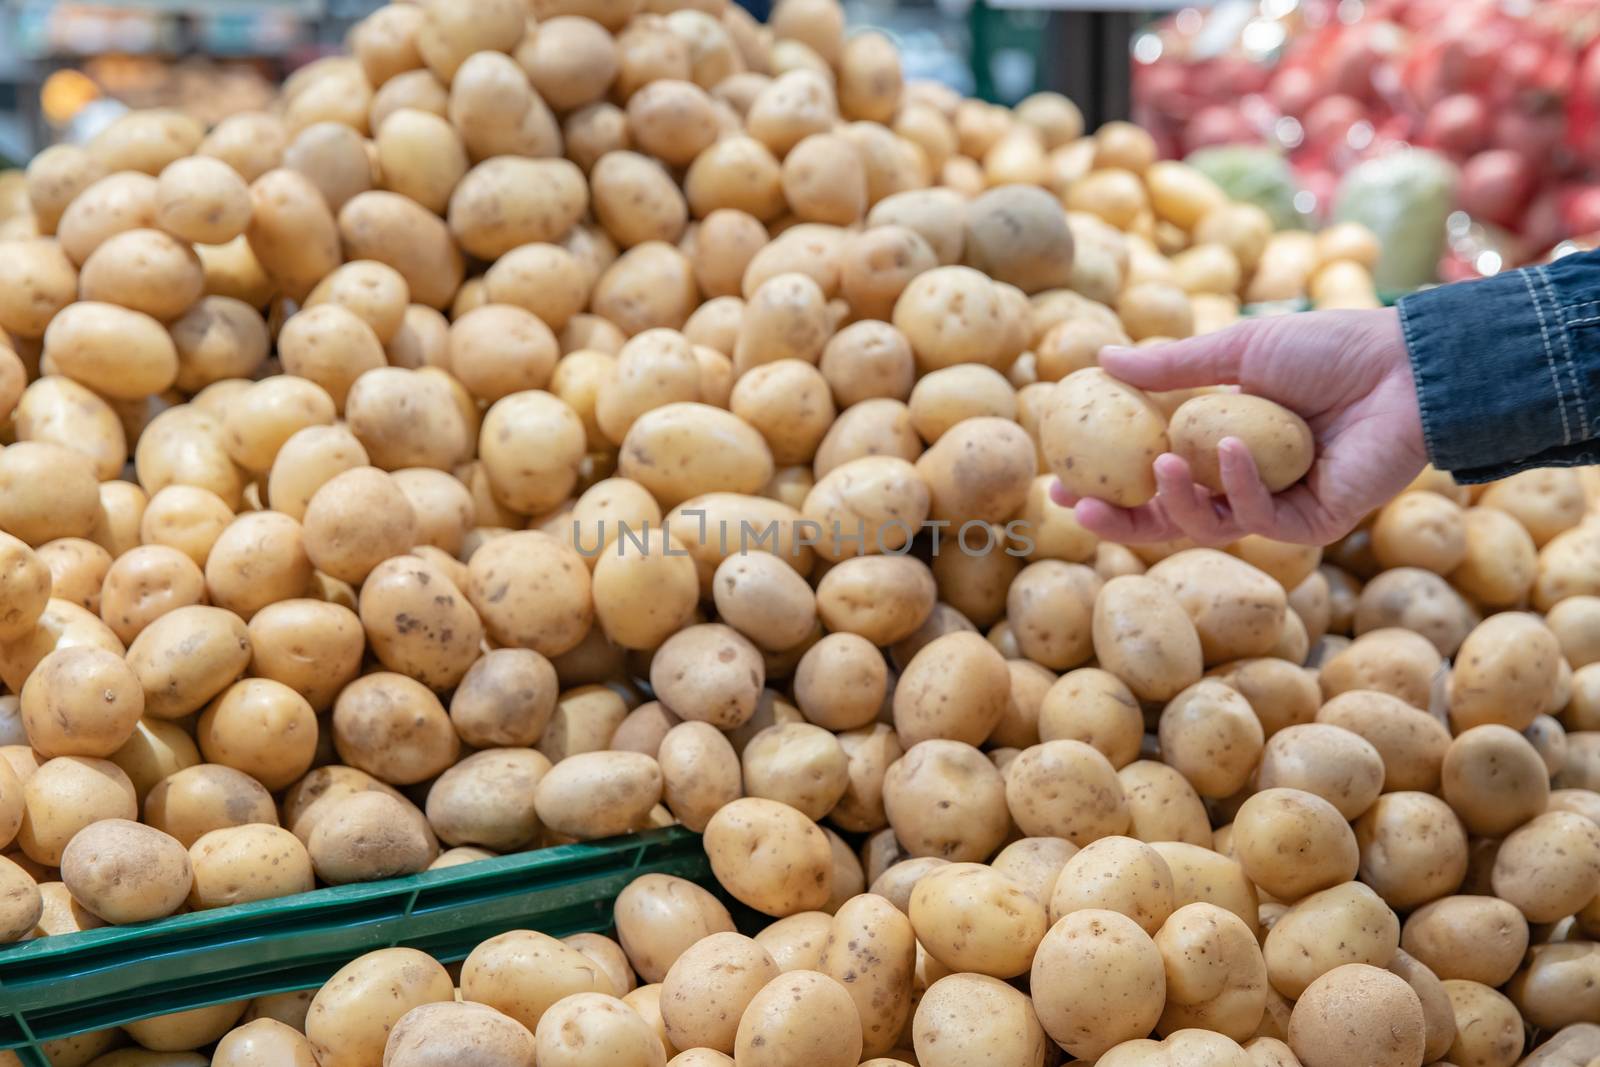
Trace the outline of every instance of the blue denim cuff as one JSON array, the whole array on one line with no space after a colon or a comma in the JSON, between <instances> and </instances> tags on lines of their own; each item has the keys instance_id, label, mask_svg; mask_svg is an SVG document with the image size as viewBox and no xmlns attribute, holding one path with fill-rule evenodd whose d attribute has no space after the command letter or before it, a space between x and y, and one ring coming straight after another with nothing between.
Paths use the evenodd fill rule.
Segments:
<instances>
[{"instance_id":1,"label":"blue denim cuff","mask_svg":"<svg viewBox=\"0 0 1600 1067\"><path fill-rule=\"evenodd\" d=\"M1600 460L1595 440L1600 430L1600 254L1588 253L1474 282L1443 287L1409 295L1399 302L1399 315L1417 387L1426 447L1434 464L1464 482L1489 481L1530 467L1588 464Z\"/></svg>"}]
</instances>

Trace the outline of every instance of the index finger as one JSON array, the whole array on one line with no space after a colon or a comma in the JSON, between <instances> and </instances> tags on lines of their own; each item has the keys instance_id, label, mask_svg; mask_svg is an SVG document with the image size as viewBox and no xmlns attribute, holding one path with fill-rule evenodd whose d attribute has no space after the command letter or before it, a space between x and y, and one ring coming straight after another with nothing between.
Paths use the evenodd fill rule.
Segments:
<instances>
[{"instance_id":1,"label":"index finger","mask_svg":"<svg viewBox=\"0 0 1600 1067\"><path fill-rule=\"evenodd\" d=\"M1211 385L1230 385L1239 383L1243 352L1252 332L1259 324L1245 321L1220 331L1192 338L1143 348L1109 347L1101 349L1098 357L1099 365L1113 376L1131 385L1150 391L1162 391Z\"/></svg>"}]
</instances>

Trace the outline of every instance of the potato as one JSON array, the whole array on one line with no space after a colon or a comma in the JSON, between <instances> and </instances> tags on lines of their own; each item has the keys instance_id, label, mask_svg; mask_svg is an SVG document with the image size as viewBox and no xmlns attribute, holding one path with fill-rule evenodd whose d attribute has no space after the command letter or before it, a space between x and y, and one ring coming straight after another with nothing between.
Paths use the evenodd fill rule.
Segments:
<instances>
[{"instance_id":1,"label":"potato","mask_svg":"<svg viewBox=\"0 0 1600 1067\"><path fill-rule=\"evenodd\" d=\"M1055 921L1083 909L1098 909L1115 912L1131 919L1146 933L1153 935L1174 909L1173 874L1162 856L1147 845L1126 837L1108 836L1090 843L1067 860L1048 900L1050 918Z\"/></svg>"},{"instance_id":2,"label":"potato","mask_svg":"<svg viewBox=\"0 0 1600 1067\"><path fill-rule=\"evenodd\" d=\"M817 604L819 616L827 629L858 634L879 647L893 644L915 632L931 613L937 593L935 582L926 565L917 560L901 556L866 556L846 560L832 567L817 586Z\"/></svg>"},{"instance_id":3,"label":"potato","mask_svg":"<svg viewBox=\"0 0 1600 1067\"><path fill-rule=\"evenodd\" d=\"M444 967L422 952L408 948L390 948L367 953L337 971L313 998L306 1018L305 1033L319 1064L349 1067L382 1059L391 1030L413 1009L425 1004L447 1003L453 1000L453 986Z\"/></svg>"},{"instance_id":4,"label":"potato","mask_svg":"<svg viewBox=\"0 0 1600 1067\"><path fill-rule=\"evenodd\" d=\"M1345 730L1319 723L1292 726L1278 732L1265 745L1257 777L1258 789L1281 787L1299 789L1319 796L1333 804L1347 820L1356 818L1370 807L1381 791L1385 776L1383 760L1377 749L1361 737Z\"/></svg>"},{"instance_id":5,"label":"potato","mask_svg":"<svg viewBox=\"0 0 1600 1067\"><path fill-rule=\"evenodd\" d=\"M1466 556L1465 512L1452 501L1432 492L1403 493L1380 511L1372 530L1372 547L1375 558L1385 567L1414 566L1447 575L1463 562Z\"/></svg>"},{"instance_id":6,"label":"potato","mask_svg":"<svg viewBox=\"0 0 1600 1067\"><path fill-rule=\"evenodd\" d=\"M753 493L769 480L774 466L769 448L756 431L731 414L699 403L672 403L645 413L636 421L623 442L619 473L643 484L664 506L671 507L711 490Z\"/></svg>"},{"instance_id":7,"label":"potato","mask_svg":"<svg viewBox=\"0 0 1600 1067\"><path fill-rule=\"evenodd\" d=\"M1292 1000L1302 997L1314 982L1343 965L1388 963L1399 943L1399 921L1374 891L1356 881L1306 896L1287 911L1269 931L1262 946L1269 979L1276 990ZM1337 931L1337 941L1328 931Z\"/></svg>"},{"instance_id":8,"label":"potato","mask_svg":"<svg viewBox=\"0 0 1600 1067\"><path fill-rule=\"evenodd\" d=\"M1432 643L1420 635L1396 628L1383 628L1362 634L1356 642L1322 665L1319 676L1325 696L1330 698L1351 689L1371 689L1394 695L1419 708L1428 708L1433 676L1440 663L1440 654Z\"/></svg>"},{"instance_id":9,"label":"potato","mask_svg":"<svg viewBox=\"0 0 1600 1067\"><path fill-rule=\"evenodd\" d=\"M1316 722L1337 726L1363 737L1378 751L1384 765L1384 790L1391 792L1406 790L1433 791L1438 787L1444 755L1450 744L1450 732L1434 717L1389 694L1353 689L1326 702L1316 714Z\"/></svg>"},{"instance_id":10,"label":"potato","mask_svg":"<svg viewBox=\"0 0 1600 1067\"><path fill-rule=\"evenodd\" d=\"M1262 728L1247 700L1235 690L1219 682L1204 679L1179 693L1164 709L1159 720L1158 733L1163 758L1187 778L1201 796L1215 798L1231 796L1245 786L1261 755L1264 737Z\"/></svg>"},{"instance_id":11,"label":"potato","mask_svg":"<svg viewBox=\"0 0 1600 1067\"><path fill-rule=\"evenodd\" d=\"M48 867L60 866L66 846L79 831L97 821L108 819L133 820L137 814L135 794L129 778L112 762L89 757L63 756L46 761L22 784L22 795L26 805L16 837L16 844L29 859Z\"/></svg>"},{"instance_id":12,"label":"potato","mask_svg":"<svg viewBox=\"0 0 1600 1067\"><path fill-rule=\"evenodd\" d=\"M1104 836L1122 833L1129 825L1130 816L1114 767L1096 750L1080 741L1055 739L1025 750L1006 771L1006 805L1024 833L1034 836L1061 836L1080 846ZM1062 790L1062 782L1071 782L1070 788Z\"/></svg>"},{"instance_id":13,"label":"potato","mask_svg":"<svg viewBox=\"0 0 1600 1067\"><path fill-rule=\"evenodd\" d=\"M710 818L705 831L707 851L719 882L740 901L767 914L781 916L818 908L827 902L831 889L832 854L825 835L799 811L777 801L748 797L728 803Z\"/></svg>"},{"instance_id":14,"label":"potato","mask_svg":"<svg viewBox=\"0 0 1600 1067\"><path fill-rule=\"evenodd\" d=\"M722 624L704 624L685 628L668 639L657 651L650 668L651 686L658 699L681 718L707 722L727 730L750 721L760 695L764 671L758 650L735 630Z\"/></svg>"},{"instance_id":15,"label":"potato","mask_svg":"<svg viewBox=\"0 0 1600 1067\"><path fill-rule=\"evenodd\" d=\"M1486 507L1472 507L1463 512L1465 536L1465 554L1462 561L1449 576L1451 583L1485 607L1507 608L1516 606L1527 595L1535 580L1537 564L1536 549L1532 539L1520 523L1502 511Z\"/></svg>"},{"instance_id":16,"label":"potato","mask_svg":"<svg viewBox=\"0 0 1600 1067\"><path fill-rule=\"evenodd\" d=\"M1281 900L1294 901L1353 879L1360 859L1356 837L1337 808L1323 798L1299 790L1279 788L1254 793L1239 809L1233 821L1233 851L1248 876L1262 889Z\"/></svg>"},{"instance_id":17,"label":"potato","mask_svg":"<svg viewBox=\"0 0 1600 1067\"><path fill-rule=\"evenodd\" d=\"M187 1051L211 1044L230 1029L238 1020L247 1006L248 1001L234 1001L138 1020L124 1025L125 1032L141 1046L153 1052Z\"/></svg>"},{"instance_id":18,"label":"potato","mask_svg":"<svg viewBox=\"0 0 1600 1067\"><path fill-rule=\"evenodd\" d=\"M157 783L145 798L144 818L147 823L175 837L186 849L210 830L255 823L277 824L276 810L266 789L246 774L225 766L202 763L179 770Z\"/></svg>"},{"instance_id":19,"label":"potato","mask_svg":"<svg viewBox=\"0 0 1600 1067\"><path fill-rule=\"evenodd\" d=\"M1600 830L1588 819L1570 812L1553 811L1535 817L1506 837L1496 855L1492 877L1495 895L1519 908L1530 922L1554 922L1581 909L1600 889Z\"/></svg>"},{"instance_id":20,"label":"potato","mask_svg":"<svg viewBox=\"0 0 1600 1067\"><path fill-rule=\"evenodd\" d=\"M1009 678L1004 659L979 634L951 633L932 641L907 664L895 691L893 709L896 731L907 746L932 738L946 738L976 745L988 737L1003 715L1009 688Z\"/></svg>"},{"instance_id":21,"label":"potato","mask_svg":"<svg viewBox=\"0 0 1600 1067\"><path fill-rule=\"evenodd\" d=\"M178 356L172 339L153 317L115 305L85 300L63 309L45 331L45 354L58 372L108 397L119 399L138 399L161 392L172 384L178 372Z\"/></svg>"},{"instance_id":22,"label":"potato","mask_svg":"<svg viewBox=\"0 0 1600 1067\"><path fill-rule=\"evenodd\" d=\"M1500 723L1516 730L1525 730L1553 701L1562 649L1554 634L1532 614L1506 613L1490 617L1468 634L1462 645L1449 679L1448 694L1451 723L1457 733L1488 723Z\"/></svg>"},{"instance_id":23,"label":"potato","mask_svg":"<svg viewBox=\"0 0 1600 1067\"><path fill-rule=\"evenodd\" d=\"M334 742L342 761L395 785L413 784L433 777L455 762L460 745L439 700L421 683L400 674L378 672L364 676L342 689L335 703L332 721Z\"/></svg>"},{"instance_id":24,"label":"potato","mask_svg":"<svg viewBox=\"0 0 1600 1067\"><path fill-rule=\"evenodd\" d=\"M1524 1045L1522 1022L1513 1003L1497 991L1473 982L1450 980L1443 983L1456 1019L1456 1036L1447 1054L1456 1063L1478 1067L1506 1067L1519 1061Z\"/></svg>"},{"instance_id":25,"label":"potato","mask_svg":"<svg viewBox=\"0 0 1600 1067\"><path fill-rule=\"evenodd\" d=\"M734 383L728 399L730 411L758 430L766 441L776 464L806 463L812 459L834 418L834 408L827 381L813 365L801 359L784 359L756 366L741 374ZM735 350L736 370L740 352Z\"/></svg>"},{"instance_id":26,"label":"potato","mask_svg":"<svg viewBox=\"0 0 1600 1067\"><path fill-rule=\"evenodd\" d=\"M1138 703L1125 685L1112 674L1096 668L1082 668L1066 673L1050 687L1043 697L1038 710L1038 734L1043 741L1074 740L1086 743L1097 749L1117 768L1126 766L1138 757L1144 726Z\"/></svg>"},{"instance_id":27,"label":"potato","mask_svg":"<svg viewBox=\"0 0 1600 1067\"><path fill-rule=\"evenodd\" d=\"M1489 724L1465 730L1452 741L1442 763L1442 794L1468 832L1485 836L1499 836L1507 833L1544 811L1549 794L1549 774L1536 750L1524 737L1504 725Z\"/></svg>"},{"instance_id":28,"label":"potato","mask_svg":"<svg viewBox=\"0 0 1600 1067\"><path fill-rule=\"evenodd\" d=\"M809 586L792 568L768 553L754 553L746 556L731 556L718 566L713 582L714 597L719 617L767 651L780 651L795 647L809 635L816 623L815 597ZM689 588L697 591L697 582L691 578Z\"/></svg>"},{"instance_id":29,"label":"potato","mask_svg":"<svg viewBox=\"0 0 1600 1067\"><path fill-rule=\"evenodd\" d=\"M1408 908L1444 895L1458 888L1467 868L1467 840L1460 824L1445 804L1428 794L1403 792L1383 795L1356 823L1356 834L1362 853L1361 877L1395 908Z\"/></svg>"},{"instance_id":30,"label":"potato","mask_svg":"<svg viewBox=\"0 0 1600 1067\"><path fill-rule=\"evenodd\" d=\"M406 801L388 793L369 791L344 795L332 801L311 826L306 846L319 879L332 885L384 879L424 871L438 855L437 843L422 814Z\"/></svg>"},{"instance_id":31,"label":"potato","mask_svg":"<svg viewBox=\"0 0 1600 1067\"><path fill-rule=\"evenodd\" d=\"M8 534L0 534L0 605L0 640L7 641L22 637L31 631L43 613L52 594L52 575L48 564L33 552L25 542Z\"/></svg>"},{"instance_id":32,"label":"potato","mask_svg":"<svg viewBox=\"0 0 1600 1067\"><path fill-rule=\"evenodd\" d=\"M133 923L170 916L181 907L189 891L192 877L189 858L180 842L158 830L124 819L102 819L75 834L61 855L62 878L74 898L99 917L113 924Z\"/></svg>"},{"instance_id":33,"label":"potato","mask_svg":"<svg viewBox=\"0 0 1600 1067\"><path fill-rule=\"evenodd\" d=\"M877 457L912 462L922 453L922 446L912 426L909 410L900 400L888 398L869 398L843 412L818 445L813 464L816 479L820 481L836 469L856 460ZM863 550L873 550L877 539L864 543ZM894 544L893 539L885 532L884 544ZM895 464L889 464L894 470L902 470ZM831 523L824 532L831 533Z\"/></svg>"},{"instance_id":34,"label":"potato","mask_svg":"<svg viewBox=\"0 0 1600 1067\"><path fill-rule=\"evenodd\" d=\"M661 1015L669 1038L675 1046L732 1052L740 1019L752 998L781 971L762 945L734 932L710 934L686 950L669 968L661 986Z\"/></svg>"},{"instance_id":35,"label":"potato","mask_svg":"<svg viewBox=\"0 0 1600 1067\"><path fill-rule=\"evenodd\" d=\"M1244 442L1256 463L1257 470L1270 491L1281 492L1302 478L1311 465L1315 445L1310 429L1298 415L1265 398L1241 394L1221 393L1199 396L1185 402L1173 413L1168 431L1173 451L1188 461L1196 481L1217 493L1225 491L1219 471L1218 446L1224 437L1235 437Z\"/></svg>"},{"instance_id":36,"label":"potato","mask_svg":"<svg viewBox=\"0 0 1600 1067\"><path fill-rule=\"evenodd\" d=\"M433 1002L410 1008L393 1026L385 1043L383 1058L393 1067L438 1067L474 1055L501 1056L512 1062L520 1060L532 1062L535 1054L535 1039L530 1031L515 1020L487 1006L469 1002Z\"/></svg>"},{"instance_id":37,"label":"potato","mask_svg":"<svg viewBox=\"0 0 1600 1067\"><path fill-rule=\"evenodd\" d=\"M364 648L364 636L357 616L347 608L310 599L284 600L264 608L252 617L247 630L252 652L251 671L259 677L280 682L301 695L318 712L331 706L340 689L357 676ZM318 651L314 658L306 651L312 647Z\"/></svg>"},{"instance_id":38,"label":"potato","mask_svg":"<svg viewBox=\"0 0 1600 1067\"><path fill-rule=\"evenodd\" d=\"M1503 986L1521 965L1529 943L1528 924L1515 905L1489 896L1446 896L1415 910L1404 922L1401 946L1440 978L1473 981L1493 986Z\"/></svg>"},{"instance_id":39,"label":"potato","mask_svg":"<svg viewBox=\"0 0 1600 1067\"><path fill-rule=\"evenodd\" d=\"M1166 995L1162 957L1151 938L1131 919L1112 911L1086 908L1064 917L1046 934L1033 961L1031 973L1035 1009L1046 1032L1074 1057L1095 1059L1120 1042L1147 1035L1156 1025Z\"/></svg>"},{"instance_id":40,"label":"potato","mask_svg":"<svg viewBox=\"0 0 1600 1067\"><path fill-rule=\"evenodd\" d=\"M1156 456L1169 450L1163 417L1144 394L1092 367L1073 373L1061 381L1040 426L1041 442L1047 461L1069 492L1079 496L1093 496L1127 508L1143 504L1155 495L1155 483L1151 465ZM1122 425L1110 434L1099 427L1101 419ZM1119 442L1113 450L1105 447L1112 440Z\"/></svg>"},{"instance_id":41,"label":"potato","mask_svg":"<svg viewBox=\"0 0 1600 1067\"><path fill-rule=\"evenodd\" d=\"M78 299L79 273L58 242L43 238L5 241L4 265L0 267L0 284L5 287L0 297L0 327L20 338L36 339L43 336L54 317Z\"/></svg>"},{"instance_id":42,"label":"potato","mask_svg":"<svg viewBox=\"0 0 1600 1067\"><path fill-rule=\"evenodd\" d=\"M56 232L61 249L74 264L82 265L102 242L118 233L153 225L158 205L158 182L147 174L122 171L99 178L80 190L61 214Z\"/></svg>"},{"instance_id":43,"label":"potato","mask_svg":"<svg viewBox=\"0 0 1600 1067\"><path fill-rule=\"evenodd\" d=\"M102 648L84 645L58 648L42 658L22 686L20 713L31 748L46 758L58 756L110 757L130 738L144 710L145 695L138 676L121 658Z\"/></svg>"},{"instance_id":44,"label":"potato","mask_svg":"<svg viewBox=\"0 0 1600 1067\"><path fill-rule=\"evenodd\" d=\"M1195 629L1178 600L1162 584L1143 576L1123 576L1106 583L1095 603L1093 630L1095 652L1102 668L1119 677L1140 700L1168 700L1199 679L1202 663L1201 645Z\"/></svg>"},{"instance_id":45,"label":"potato","mask_svg":"<svg viewBox=\"0 0 1600 1067\"><path fill-rule=\"evenodd\" d=\"M550 1006L541 1018L536 1029L536 1052L539 1062L556 1066L584 1064L593 1055L623 1067L663 1067L665 1059L662 1043L648 1022L621 1000L600 992L570 994Z\"/></svg>"},{"instance_id":46,"label":"potato","mask_svg":"<svg viewBox=\"0 0 1600 1067\"><path fill-rule=\"evenodd\" d=\"M965 261L996 280L1012 284L1029 294L1069 284L1074 243L1060 204L1044 190L1025 185L1008 185L988 191L971 202L965 215Z\"/></svg>"},{"instance_id":47,"label":"potato","mask_svg":"<svg viewBox=\"0 0 1600 1067\"><path fill-rule=\"evenodd\" d=\"M1210 904L1195 902L1175 911L1154 936L1154 942L1163 959L1166 978L1167 1002L1155 1029L1164 1035L1191 1028L1215 1031L1240 1041L1255 1033L1266 1005L1268 988L1266 971L1256 939L1249 926L1226 910Z\"/></svg>"},{"instance_id":48,"label":"potato","mask_svg":"<svg viewBox=\"0 0 1600 1067\"><path fill-rule=\"evenodd\" d=\"M178 608L151 622L129 646L127 662L139 678L145 693L145 713L158 718L176 719L197 710L237 678L249 663L252 652L248 631L237 615L220 608L197 605Z\"/></svg>"},{"instance_id":49,"label":"potato","mask_svg":"<svg viewBox=\"0 0 1600 1067\"><path fill-rule=\"evenodd\" d=\"M995 285L987 277L968 267L942 266L913 277L894 305L893 324L909 340L922 374L961 363L978 363L999 366L1006 362L1003 355L1005 309Z\"/></svg>"},{"instance_id":50,"label":"potato","mask_svg":"<svg viewBox=\"0 0 1600 1067\"><path fill-rule=\"evenodd\" d=\"M1362 1062L1378 1067L1394 1067L1421 1062L1425 1039L1424 1019L1419 999L1402 978L1373 966L1356 963L1335 968L1317 979L1295 1005L1288 1032L1290 1046L1305 1067L1331 1067L1335 1064Z\"/></svg>"},{"instance_id":51,"label":"potato","mask_svg":"<svg viewBox=\"0 0 1600 1067\"><path fill-rule=\"evenodd\" d=\"M640 828L654 805L661 801L662 777L656 761L638 752L583 752L561 761L539 781L533 803L543 824L558 833L586 839L610 836ZM591 801L598 794L609 798L604 810L597 810Z\"/></svg>"},{"instance_id":52,"label":"potato","mask_svg":"<svg viewBox=\"0 0 1600 1067\"><path fill-rule=\"evenodd\" d=\"M310 857L304 845L288 830L258 823L209 831L193 843L187 856L195 877L187 899L191 908L206 909L281 897L312 890L315 884Z\"/></svg>"},{"instance_id":53,"label":"potato","mask_svg":"<svg viewBox=\"0 0 1600 1067\"><path fill-rule=\"evenodd\" d=\"M1037 473L1037 449L1024 430L1009 420L992 417L976 417L965 419L948 430L917 462L917 471L929 488L931 517L950 522L974 520L999 525L1019 510Z\"/></svg>"},{"instance_id":54,"label":"potato","mask_svg":"<svg viewBox=\"0 0 1600 1067\"><path fill-rule=\"evenodd\" d=\"M615 906L615 919L619 940L633 967L648 982L659 982L685 950L703 938L715 933L734 931L733 922L726 909L712 894L694 883L670 875L646 874L635 879L618 895Z\"/></svg>"},{"instance_id":55,"label":"potato","mask_svg":"<svg viewBox=\"0 0 1600 1067\"><path fill-rule=\"evenodd\" d=\"M58 144L46 148L32 159L26 169L24 186L29 205L41 233L53 233L66 209L79 193L106 174L106 168L97 157L78 145Z\"/></svg>"},{"instance_id":56,"label":"potato","mask_svg":"<svg viewBox=\"0 0 1600 1067\"><path fill-rule=\"evenodd\" d=\"M1555 1029L1581 1023L1588 1009L1587 1001L1593 996L1586 982L1593 973L1596 961L1591 946L1582 944L1540 945L1534 950L1527 966L1517 975L1508 991L1511 999L1525 1020L1542 1029Z\"/></svg>"},{"instance_id":57,"label":"potato","mask_svg":"<svg viewBox=\"0 0 1600 1067\"><path fill-rule=\"evenodd\" d=\"M202 298L184 315L169 325L171 341L175 347L178 367L174 384L181 389L193 392L219 381L252 375L267 357L270 342L266 325L254 308L242 300L226 295L209 295Z\"/></svg>"}]
</instances>

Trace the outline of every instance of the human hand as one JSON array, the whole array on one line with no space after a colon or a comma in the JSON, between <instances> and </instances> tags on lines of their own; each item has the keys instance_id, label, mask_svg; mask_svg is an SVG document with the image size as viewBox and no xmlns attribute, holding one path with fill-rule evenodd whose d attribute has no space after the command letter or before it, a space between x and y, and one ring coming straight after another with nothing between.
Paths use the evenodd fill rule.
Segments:
<instances>
[{"instance_id":1,"label":"human hand","mask_svg":"<svg viewBox=\"0 0 1600 1067\"><path fill-rule=\"evenodd\" d=\"M1209 335L1143 349L1106 348L1098 360L1108 373L1140 389L1154 392L1213 385L1233 385L1286 406L1306 420L1316 441L1316 458L1305 479L1275 497L1268 492L1243 441L1230 437L1219 442L1219 459L1224 498L1195 483L1186 460L1169 452L1153 463L1159 493L1149 504L1125 510L1098 499L1073 497L1057 481L1051 495L1058 504L1074 507L1078 522L1103 539L1127 544L1187 538L1201 545L1221 545L1251 534L1286 542L1324 545L1348 533L1368 513L1407 486L1427 463L1416 390L1397 311L1325 311L1248 320Z\"/></svg>"}]
</instances>

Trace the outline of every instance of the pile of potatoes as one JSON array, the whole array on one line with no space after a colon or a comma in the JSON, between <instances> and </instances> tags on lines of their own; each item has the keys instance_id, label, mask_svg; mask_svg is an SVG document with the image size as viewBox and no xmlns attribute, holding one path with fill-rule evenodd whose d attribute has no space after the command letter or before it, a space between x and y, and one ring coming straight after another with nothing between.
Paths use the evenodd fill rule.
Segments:
<instances>
[{"instance_id":1,"label":"pile of potatoes","mask_svg":"<svg viewBox=\"0 0 1600 1067\"><path fill-rule=\"evenodd\" d=\"M749 940L704 889L647 877L618 899L617 942L515 933L485 943L456 976L401 950L356 964L312 1005L295 997L156 1019L86 1036L51 1046L56 1067L218 1064L420 1067L503 1047L498 1064L646 1064L843 1067L885 1056L928 1066L1045 1063L1501 1067L1588 1062L1599 1048L1600 948L1600 481L1591 472L1535 471L1477 490L1433 472L1326 551L1249 538L1219 549L1101 544L1048 496L1057 473L1073 491L1135 504L1153 492L1148 460L1170 447L1213 480L1217 440L1241 436L1275 487L1295 483L1314 456L1306 426L1275 404L1225 393L1145 397L1097 369L1099 348L1213 331L1259 300L1370 307L1375 243L1360 227L1283 234L1123 122L1086 134L1070 101L1044 93L1008 111L903 79L883 36L847 33L835 0L782 0L767 27L716 0L433 0L385 7L355 28L350 55L313 63L287 82L276 112L234 116L208 131L170 112L131 113L87 145L50 148L25 173L26 206L0 225L0 941L72 933L678 823L700 832L725 893L777 922Z\"/></svg>"}]
</instances>

